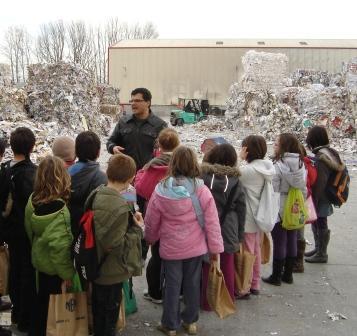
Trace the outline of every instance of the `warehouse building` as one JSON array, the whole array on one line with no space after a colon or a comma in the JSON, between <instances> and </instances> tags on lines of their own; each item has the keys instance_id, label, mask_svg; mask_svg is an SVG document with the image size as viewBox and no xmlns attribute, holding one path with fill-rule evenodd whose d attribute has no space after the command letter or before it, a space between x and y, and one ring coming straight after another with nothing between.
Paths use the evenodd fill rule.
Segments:
<instances>
[{"instance_id":1,"label":"warehouse building","mask_svg":"<svg viewBox=\"0 0 357 336\"><path fill-rule=\"evenodd\" d=\"M153 93L153 105L176 105L179 98L193 98L208 99L211 105L224 105L227 97L229 88L231 84L238 81L243 71L241 60L242 56L249 50L283 53L289 57L289 73L299 69L311 69L336 73L342 71L342 64L357 56L357 40L166 40L155 39L151 40L128 40L122 41L109 48L109 84L121 89L120 97L123 103L127 103L130 99L130 91L136 87L148 87Z\"/></svg>"}]
</instances>

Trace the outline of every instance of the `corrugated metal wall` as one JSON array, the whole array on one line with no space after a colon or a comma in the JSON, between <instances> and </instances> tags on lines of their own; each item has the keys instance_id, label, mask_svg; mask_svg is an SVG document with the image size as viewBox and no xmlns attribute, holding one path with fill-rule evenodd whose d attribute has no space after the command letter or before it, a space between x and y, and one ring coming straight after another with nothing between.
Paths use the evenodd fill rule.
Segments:
<instances>
[{"instance_id":1,"label":"corrugated metal wall","mask_svg":"<svg viewBox=\"0 0 357 336\"><path fill-rule=\"evenodd\" d=\"M117 48L109 50L109 83L121 89L120 97L122 102L127 103L130 98L130 92L137 87L147 87L153 93L153 105L165 105L176 104L178 97L195 98L208 98L211 105L224 105L230 85L238 80L242 74L241 58L250 48ZM326 49L292 48L265 48L261 51L270 52L278 52L285 53L289 58L289 71L291 72L299 68L328 71L333 73L341 71L343 62L357 56L357 49ZM259 51L259 47L253 49Z\"/></svg>"}]
</instances>

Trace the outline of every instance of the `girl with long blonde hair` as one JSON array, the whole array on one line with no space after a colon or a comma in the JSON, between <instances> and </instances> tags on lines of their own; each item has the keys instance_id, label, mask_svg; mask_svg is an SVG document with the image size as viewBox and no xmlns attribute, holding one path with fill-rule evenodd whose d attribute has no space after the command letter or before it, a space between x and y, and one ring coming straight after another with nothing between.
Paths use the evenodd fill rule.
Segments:
<instances>
[{"instance_id":1,"label":"girl with long blonde hair","mask_svg":"<svg viewBox=\"0 0 357 336\"><path fill-rule=\"evenodd\" d=\"M32 246L31 252L32 262L36 272L36 280L37 294L35 299L32 322L29 335L46 336L47 314L50 294L60 294L63 282L68 285L74 274L73 264L71 260L70 250L73 239L70 224L70 215L67 206L70 194L70 177L66 169L62 160L54 156L47 156L40 163L35 177L34 190L28 201L25 211L25 227Z\"/></svg>"}]
</instances>

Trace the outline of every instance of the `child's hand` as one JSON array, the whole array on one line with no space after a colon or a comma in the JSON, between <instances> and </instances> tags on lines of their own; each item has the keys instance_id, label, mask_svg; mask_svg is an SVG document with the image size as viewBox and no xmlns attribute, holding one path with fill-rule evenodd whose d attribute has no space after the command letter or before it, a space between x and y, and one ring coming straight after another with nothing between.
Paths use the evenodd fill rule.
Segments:
<instances>
[{"instance_id":1,"label":"child's hand","mask_svg":"<svg viewBox=\"0 0 357 336\"><path fill-rule=\"evenodd\" d=\"M217 261L218 261L218 255L216 254L210 254L210 262Z\"/></svg>"},{"instance_id":2,"label":"child's hand","mask_svg":"<svg viewBox=\"0 0 357 336\"><path fill-rule=\"evenodd\" d=\"M136 225L143 229L144 225L144 220L140 211L139 213L138 211L133 214L133 218Z\"/></svg>"}]
</instances>

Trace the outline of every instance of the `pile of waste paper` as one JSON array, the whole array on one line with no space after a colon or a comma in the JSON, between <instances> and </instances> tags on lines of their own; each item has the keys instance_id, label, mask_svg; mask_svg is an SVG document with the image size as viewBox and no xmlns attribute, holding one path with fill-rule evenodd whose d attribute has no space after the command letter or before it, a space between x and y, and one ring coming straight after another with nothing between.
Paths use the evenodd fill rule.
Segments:
<instances>
[{"instance_id":1,"label":"pile of waste paper","mask_svg":"<svg viewBox=\"0 0 357 336\"><path fill-rule=\"evenodd\" d=\"M264 135L270 142L281 132L295 132L301 141L305 140L309 128L315 125L322 125L327 128L333 144L341 150L353 153L357 153L356 140L356 130L355 119L357 115L357 57L344 65L344 71L339 74L332 74L322 71L298 69L287 79L286 72L288 60L286 55L270 53L261 53L249 51L242 58L242 62L245 72L240 81L231 85L227 101L226 122L228 126L232 125L235 130L250 128L256 133Z\"/></svg>"},{"instance_id":2,"label":"pile of waste paper","mask_svg":"<svg viewBox=\"0 0 357 336\"><path fill-rule=\"evenodd\" d=\"M0 136L8 139L12 131L17 127L24 126L30 128L36 134L36 144L32 157L35 161L49 153L53 140L60 135L68 135L74 137L83 130L91 130L102 136L108 135L112 125L112 118L100 113L100 102L118 102L118 92L107 87L99 90L91 73L83 69L78 65L61 62L56 64L33 64L28 67L28 81L23 90L15 87L0 87Z\"/></svg>"}]
</instances>

